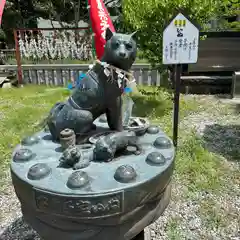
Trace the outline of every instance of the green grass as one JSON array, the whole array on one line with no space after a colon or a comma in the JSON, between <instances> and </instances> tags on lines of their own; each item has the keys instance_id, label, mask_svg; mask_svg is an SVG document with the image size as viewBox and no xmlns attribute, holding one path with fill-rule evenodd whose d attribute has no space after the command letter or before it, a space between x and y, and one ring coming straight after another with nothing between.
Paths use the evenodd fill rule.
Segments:
<instances>
[{"instance_id":1,"label":"green grass","mask_svg":"<svg viewBox=\"0 0 240 240\"><path fill-rule=\"evenodd\" d=\"M48 91L52 89L39 86L29 86L24 88L16 89L0 89L0 136L1 134L0 143L0 165L1 169L0 174L0 183L4 183L5 170L7 170L12 150L14 146L20 142L21 138L36 131L38 123L43 119L45 115L53 104L57 101L62 100L69 94L69 92L60 88L54 91Z\"/></svg>"},{"instance_id":2,"label":"green grass","mask_svg":"<svg viewBox=\"0 0 240 240\"><path fill-rule=\"evenodd\" d=\"M220 207L216 205L216 202L208 199L201 202L201 207L198 213L204 217L204 221L205 223L210 229L213 228L227 227L227 217L225 214L224 210Z\"/></svg>"},{"instance_id":3,"label":"green grass","mask_svg":"<svg viewBox=\"0 0 240 240\"><path fill-rule=\"evenodd\" d=\"M182 234L181 233L181 229L179 229L179 224L180 220L178 219L170 219L172 220L168 222L166 230L168 231L166 233L169 240L182 240L183 238Z\"/></svg>"}]
</instances>

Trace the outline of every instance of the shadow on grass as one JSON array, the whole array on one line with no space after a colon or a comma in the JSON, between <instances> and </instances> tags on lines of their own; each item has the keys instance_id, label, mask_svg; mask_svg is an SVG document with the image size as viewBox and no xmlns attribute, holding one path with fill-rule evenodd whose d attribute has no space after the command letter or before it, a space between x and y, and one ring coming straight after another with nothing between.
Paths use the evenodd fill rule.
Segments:
<instances>
[{"instance_id":1,"label":"shadow on grass","mask_svg":"<svg viewBox=\"0 0 240 240\"><path fill-rule=\"evenodd\" d=\"M215 94L214 97L220 99L232 99L232 96L228 94Z\"/></svg>"},{"instance_id":2,"label":"shadow on grass","mask_svg":"<svg viewBox=\"0 0 240 240\"><path fill-rule=\"evenodd\" d=\"M40 240L40 238L38 234L26 223L22 217L17 219L13 222L2 232L0 230L0 240Z\"/></svg>"},{"instance_id":3,"label":"shadow on grass","mask_svg":"<svg viewBox=\"0 0 240 240\"><path fill-rule=\"evenodd\" d=\"M203 136L204 144L206 149L211 152L216 153L223 156L225 158L230 161L235 161L240 162L240 125L225 125L213 124L215 125L210 125L205 128Z\"/></svg>"},{"instance_id":4,"label":"shadow on grass","mask_svg":"<svg viewBox=\"0 0 240 240\"><path fill-rule=\"evenodd\" d=\"M235 111L237 114L240 114L240 104L236 104Z\"/></svg>"},{"instance_id":5,"label":"shadow on grass","mask_svg":"<svg viewBox=\"0 0 240 240\"><path fill-rule=\"evenodd\" d=\"M233 105L235 109L235 113L240 114L240 100L238 99L236 99L234 100L231 95L223 94L218 94L220 95L215 95L214 94L215 98L223 100L227 100L225 101L231 103L232 107Z\"/></svg>"}]
</instances>

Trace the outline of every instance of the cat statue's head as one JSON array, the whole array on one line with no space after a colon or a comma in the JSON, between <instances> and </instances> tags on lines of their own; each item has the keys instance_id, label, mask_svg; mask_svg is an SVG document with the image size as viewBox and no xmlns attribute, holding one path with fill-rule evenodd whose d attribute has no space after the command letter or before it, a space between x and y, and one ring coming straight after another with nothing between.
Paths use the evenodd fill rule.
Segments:
<instances>
[{"instance_id":1,"label":"cat statue's head","mask_svg":"<svg viewBox=\"0 0 240 240\"><path fill-rule=\"evenodd\" d=\"M112 32L108 27L106 30L106 36L105 38L106 42L103 56L101 60L102 61L121 69L127 71L129 71L136 58L137 52L137 47L136 42L134 39L135 32L131 34L125 34Z\"/></svg>"}]
</instances>

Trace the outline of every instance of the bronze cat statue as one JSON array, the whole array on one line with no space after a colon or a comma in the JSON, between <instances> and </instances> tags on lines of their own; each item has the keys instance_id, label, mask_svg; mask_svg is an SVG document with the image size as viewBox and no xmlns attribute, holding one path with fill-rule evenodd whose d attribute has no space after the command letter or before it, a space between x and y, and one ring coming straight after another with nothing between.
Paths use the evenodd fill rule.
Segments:
<instances>
[{"instance_id":1,"label":"bronze cat statue","mask_svg":"<svg viewBox=\"0 0 240 240\"><path fill-rule=\"evenodd\" d=\"M129 35L118 33L113 33L110 29L106 29L106 41L104 54L100 62L98 62L87 72L85 77L80 82L66 102L59 102L54 105L49 114L46 121L50 132L54 140L59 140L60 132L66 128L72 129L76 135L79 135L90 132L94 128L93 121L101 115L106 113L108 125L111 130L122 131L122 102L121 98L122 90L118 82L119 75L115 70L111 73L107 73L103 63L105 63L127 72L129 71L136 58L137 48L136 43L133 38L134 33Z\"/></svg>"}]
</instances>

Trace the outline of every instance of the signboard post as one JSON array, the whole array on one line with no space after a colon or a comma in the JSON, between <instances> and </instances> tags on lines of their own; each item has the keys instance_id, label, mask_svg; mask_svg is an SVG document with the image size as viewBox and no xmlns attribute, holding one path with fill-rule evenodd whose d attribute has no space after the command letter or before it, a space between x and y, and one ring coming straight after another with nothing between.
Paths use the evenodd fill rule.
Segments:
<instances>
[{"instance_id":1,"label":"signboard post","mask_svg":"<svg viewBox=\"0 0 240 240\"><path fill-rule=\"evenodd\" d=\"M198 57L199 35L199 28L195 25L185 16L182 13L178 13L164 30L163 35L163 65L174 65L174 69L173 80L175 86L174 99L173 127L173 142L175 147L177 147L178 130L179 112L179 106L180 86L181 76L182 64L192 64L197 62Z\"/></svg>"}]
</instances>

